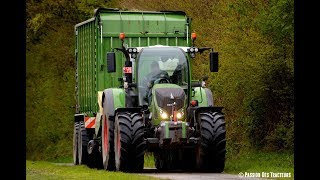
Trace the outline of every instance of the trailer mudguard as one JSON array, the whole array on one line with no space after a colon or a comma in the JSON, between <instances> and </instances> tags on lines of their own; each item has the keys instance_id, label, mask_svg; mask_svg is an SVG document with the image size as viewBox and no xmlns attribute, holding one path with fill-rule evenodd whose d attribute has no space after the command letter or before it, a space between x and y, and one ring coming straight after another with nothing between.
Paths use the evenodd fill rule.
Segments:
<instances>
[{"instance_id":1,"label":"trailer mudguard","mask_svg":"<svg viewBox=\"0 0 320 180\"><path fill-rule=\"evenodd\" d=\"M106 113L107 116L113 116L115 115L115 111L119 108L121 108L125 107L125 93L124 89L116 88L107 88L109 89L105 89L102 95L102 107Z\"/></svg>"},{"instance_id":2,"label":"trailer mudguard","mask_svg":"<svg viewBox=\"0 0 320 180\"><path fill-rule=\"evenodd\" d=\"M84 121L85 115L83 114L75 114L74 117L74 122L77 122Z\"/></svg>"}]
</instances>

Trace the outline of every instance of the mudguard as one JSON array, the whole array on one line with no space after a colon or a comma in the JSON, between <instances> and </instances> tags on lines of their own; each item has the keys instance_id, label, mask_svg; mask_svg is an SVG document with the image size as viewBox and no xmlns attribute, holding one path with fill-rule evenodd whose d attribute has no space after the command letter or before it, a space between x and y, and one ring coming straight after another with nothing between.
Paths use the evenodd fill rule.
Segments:
<instances>
[{"instance_id":1,"label":"mudguard","mask_svg":"<svg viewBox=\"0 0 320 180\"><path fill-rule=\"evenodd\" d=\"M211 90L207 88L197 87L195 87L194 90L194 96L192 96L192 100L197 100L198 102L198 106L201 107L205 107L214 106L213 100L213 96Z\"/></svg>"},{"instance_id":2,"label":"mudguard","mask_svg":"<svg viewBox=\"0 0 320 180\"><path fill-rule=\"evenodd\" d=\"M102 95L102 107L104 110L107 116L113 116L115 115L115 111L119 108L121 108L125 107L125 93L124 89L118 88L108 88L110 89L105 89Z\"/></svg>"}]
</instances>

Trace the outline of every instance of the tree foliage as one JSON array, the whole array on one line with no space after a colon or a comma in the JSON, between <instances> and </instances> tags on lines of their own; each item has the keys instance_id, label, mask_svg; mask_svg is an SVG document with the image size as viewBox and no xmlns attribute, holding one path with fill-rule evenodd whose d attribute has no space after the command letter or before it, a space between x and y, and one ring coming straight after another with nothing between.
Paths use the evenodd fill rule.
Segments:
<instances>
[{"instance_id":1,"label":"tree foliage","mask_svg":"<svg viewBox=\"0 0 320 180\"><path fill-rule=\"evenodd\" d=\"M71 156L72 152L72 147L69 142L72 142L75 99L75 68L74 45L74 25L92 16L94 8L112 5L113 1L93 1L43 0L33 1L29 0L27 3L27 13L26 18L27 22L26 53L26 147L26 154L28 159L51 159L60 156Z\"/></svg>"}]
</instances>

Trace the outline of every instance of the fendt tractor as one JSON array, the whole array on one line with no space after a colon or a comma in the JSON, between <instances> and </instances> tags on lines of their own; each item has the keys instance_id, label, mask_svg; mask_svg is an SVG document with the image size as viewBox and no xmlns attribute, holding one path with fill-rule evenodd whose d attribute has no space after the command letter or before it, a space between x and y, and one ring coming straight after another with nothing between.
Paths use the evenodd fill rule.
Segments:
<instances>
[{"instance_id":1,"label":"fendt tractor","mask_svg":"<svg viewBox=\"0 0 320 180\"><path fill-rule=\"evenodd\" d=\"M198 80L192 80L192 64L198 53L208 57L211 72L218 72L218 53L211 47L195 47L196 34L191 30L191 19L182 11L129 11L114 9L99 8L94 10L94 16L90 19L75 25L76 88L76 110L74 122L73 155L74 165L83 164L93 168L103 169L111 171L139 172L143 170L145 153L154 154L155 167L159 170L183 169L197 171L215 172L219 173L224 170L226 149L226 132L223 107L214 106L213 95L210 89L205 87L206 78Z\"/></svg>"}]
</instances>

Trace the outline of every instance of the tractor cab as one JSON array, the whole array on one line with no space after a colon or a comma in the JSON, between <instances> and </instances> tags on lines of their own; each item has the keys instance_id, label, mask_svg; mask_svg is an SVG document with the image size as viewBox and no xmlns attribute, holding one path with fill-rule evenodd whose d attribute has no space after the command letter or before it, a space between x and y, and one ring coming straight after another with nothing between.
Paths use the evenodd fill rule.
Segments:
<instances>
[{"instance_id":1,"label":"tractor cab","mask_svg":"<svg viewBox=\"0 0 320 180\"><path fill-rule=\"evenodd\" d=\"M189 67L188 63L187 58L184 51L177 47L149 47L141 49L138 57L135 61L136 67L136 79L138 87L139 101L139 105L145 105L143 104L151 105L152 97L152 88L157 84L164 84L157 87L170 87L170 84L176 85L181 87L186 95L188 95L188 85L190 81L189 74ZM170 92L168 95L170 96Z\"/></svg>"}]
</instances>

